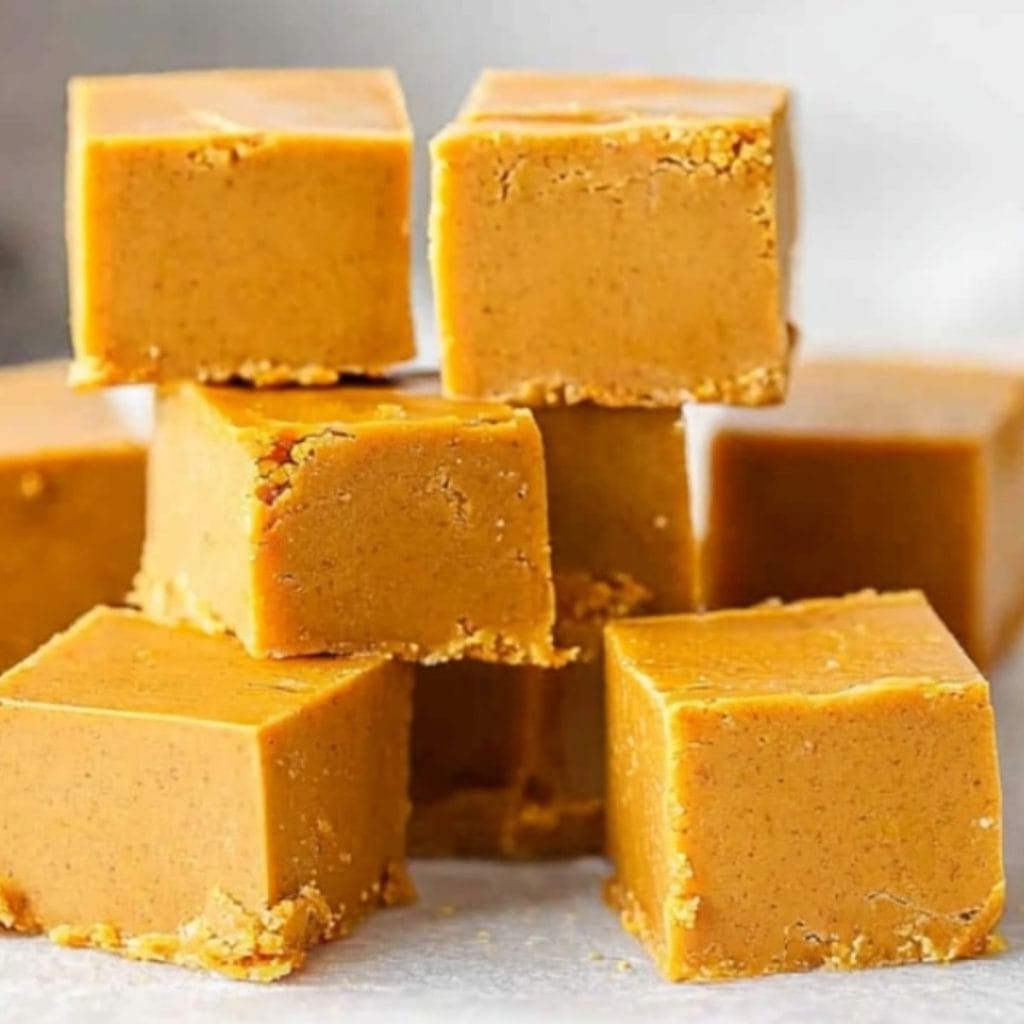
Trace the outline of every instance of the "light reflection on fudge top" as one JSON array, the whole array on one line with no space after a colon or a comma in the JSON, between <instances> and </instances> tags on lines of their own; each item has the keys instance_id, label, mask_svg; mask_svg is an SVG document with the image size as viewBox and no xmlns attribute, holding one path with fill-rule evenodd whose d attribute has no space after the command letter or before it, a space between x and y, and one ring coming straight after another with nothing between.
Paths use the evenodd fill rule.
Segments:
<instances>
[{"instance_id":1,"label":"light reflection on fudge top","mask_svg":"<svg viewBox=\"0 0 1024 1024\"><path fill-rule=\"evenodd\" d=\"M69 105L73 121L80 124L82 138L166 136L242 136L267 134L327 134L396 133L408 138L411 130L397 76L388 69L334 69L276 69L224 70L72 78L69 84Z\"/></svg>"},{"instance_id":2,"label":"light reflection on fudge top","mask_svg":"<svg viewBox=\"0 0 1024 1024\"><path fill-rule=\"evenodd\" d=\"M567 121L579 123L596 123L645 118L695 120L744 117L767 118L786 108L787 92L784 87L765 83L709 80L688 77L623 74L596 74L510 70L485 70L476 82L458 118L459 122L504 121Z\"/></svg>"},{"instance_id":3,"label":"light reflection on fudge top","mask_svg":"<svg viewBox=\"0 0 1024 1024\"><path fill-rule=\"evenodd\" d=\"M233 426L239 428L276 428L287 424L353 426L376 424L422 423L433 421L455 422L465 427L508 422L530 414L501 403L448 399L431 392L430 385L411 379L408 383L396 382L397 386L349 386L320 388L244 389L232 387L200 387L187 383L169 386L192 391L192 396L212 408Z\"/></svg>"},{"instance_id":4,"label":"light reflection on fudge top","mask_svg":"<svg viewBox=\"0 0 1024 1024\"><path fill-rule=\"evenodd\" d=\"M977 669L957 644L919 591L879 594L867 591L841 598L811 600L787 604L772 602L746 609L616 621L605 628L608 647L627 668L643 678L651 689L685 701L713 701L735 697L830 694L864 687L918 682L926 689L982 681Z\"/></svg>"},{"instance_id":5,"label":"light reflection on fudge top","mask_svg":"<svg viewBox=\"0 0 1024 1024\"><path fill-rule=\"evenodd\" d=\"M208 635L189 628L155 624L133 610L98 607L86 615L0 679L0 708L27 704L46 705L208 721L245 726L260 726L295 711L336 687L386 663L387 657L251 659L236 639L225 635Z\"/></svg>"}]
</instances>

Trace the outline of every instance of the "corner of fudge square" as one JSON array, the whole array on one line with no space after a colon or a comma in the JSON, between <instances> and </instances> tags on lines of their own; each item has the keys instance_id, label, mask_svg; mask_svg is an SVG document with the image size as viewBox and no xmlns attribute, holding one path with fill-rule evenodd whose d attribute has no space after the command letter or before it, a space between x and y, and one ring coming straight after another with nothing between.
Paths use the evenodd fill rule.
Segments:
<instances>
[{"instance_id":1,"label":"corner of fudge square","mask_svg":"<svg viewBox=\"0 0 1024 1024\"><path fill-rule=\"evenodd\" d=\"M554 615L543 457L539 431L530 413L494 403L453 402L409 388L353 388L258 391L184 385L161 390L150 466L148 535L135 594L146 611L160 619L235 633L253 656L377 653L428 663L468 657L491 662L557 664L565 658L552 641Z\"/></svg>"},{"instance_id":2,"label":"corner of fudge square","mask_svg":"<svg viewBox=\"0 0 1024 1024\"><path fill-rule=\"evenodd\" d=\"M639 937L669 980L710 980L826 967L852 968L976 957L995 946L994 932L1005 903L999 775L989 686L919 592L862 593L850 597L761 606L745 610L615 621L606 627L609 742L609 845L616 872L607 892L625 927Z\"/></svg>"}]
</instances>

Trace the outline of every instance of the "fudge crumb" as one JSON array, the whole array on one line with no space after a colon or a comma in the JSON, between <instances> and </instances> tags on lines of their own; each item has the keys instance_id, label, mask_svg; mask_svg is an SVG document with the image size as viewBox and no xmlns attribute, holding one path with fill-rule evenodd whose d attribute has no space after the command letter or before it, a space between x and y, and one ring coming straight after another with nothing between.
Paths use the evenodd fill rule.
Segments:
<instances>
[{"instance_id":1,"label":"fudge crumb","mask_svg":"<svg viewBox=\"0 0 1024 1024\"><path fill-rule=\"evenodd\" d=\"M30 469L23 472L19 478L19 490L22 498L27 501L31 501L41 497L46 489L46 480L42 473L35 469Z\"/></svg>"},{"instance_id":2,"label":"fudge crumb","mask_svg":"<svg viewBox=\"0 0 1024 1024\"><path fill-rule=\"evenodd\" d=\"M39 929L28 906L28 901L24 894L6 879L0 876L0 929L28 934L36 933Z\"/></svg>"}]
</instances>

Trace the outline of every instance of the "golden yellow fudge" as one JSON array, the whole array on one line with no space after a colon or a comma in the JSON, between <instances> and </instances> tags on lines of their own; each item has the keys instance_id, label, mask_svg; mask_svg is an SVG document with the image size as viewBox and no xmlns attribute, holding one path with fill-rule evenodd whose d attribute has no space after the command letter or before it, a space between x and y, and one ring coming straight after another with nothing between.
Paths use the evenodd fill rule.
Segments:
<instances>
[{"instance_id":1,"label":"golden yellow fudge","mask_svg":"<svg viewBox=\"0 0 1024 1024\"><path fill-rule=\"evenodd\" d=\"M258 661L249 659L235 640L160 626L131 611L97 608L0 680L0 927L26 932L46 931L60 945L99 947L134 959L165 961L251 980L272 981L299 966L312 945L344 935L374 907L412 898L403 867L411 669L388 659Z\"/></svg>"},{"instance_id":2,"label":"golden yellow fudge","mask_svg":"<svg viewBox=\"0 0 1024 1024\"><path fill-rule=\"evenodd\" d=\"M798 369L788 404L756 415L733 411L713 441L710 525L706 553L706 600L711 607L735 607L774 597L786 599L835 595L866 587L923 589L941 617L979 665L988 666L1012 641L1024 616L1024 531L1020 527L1024 496L1024 377L986 370L916 364L822 361Z\"/></svg>"},{"instance_id":3,"label":"golden yellow fudge","mask_svg":"<svg viewBox=\"0 0 1024 1024\"><path fill-rule=\"evenodd\" d=\"M619 621L606 627L609 716L609 844L617 875L608 892L626 927L645 943L664 975L673 980L709 980L820 967L852 968L920 961L947 961L985 952L1004 905L1000 789L989 687L918 591L848 597L716 613Z\"/></svg>"},{"instance_id":4,"label":"golden yellow fudge","mask_svg":"<svg viewBox=\"0 0 1024 1024\"><path fill-rule=\"evenodd\" d=\"M780 401L785 391L790 339L787 327L789 263L795 228L793 171L787 124L787 93L782 87L675 77L488 71L480 77L461 112L432 142L431 250L445 391L451 395L512 400L532 405L591 402L613 406L673 406L690 399L758 405Z\"/></svg>"},{"instance_id":5,"label":"golden yellow fudge","mask_svg":"<svg viewBox=\"0 0 1024 1024\"><path fill-rule=\"evenodd\" d=\"M218 381L237 377L258 384L331 382L344 371L374 374L413 355L409 268L412 135L397 77L387 70L272 70L261 69L77 78L69 83L67 222L72 334L75 348L74 381L87 385L189 378Z\"/></svg>"},{"instance_id":6,"label":"golden yellow fudge","mask_svg":"<svg viewBox=\"0 0 1024 1024\"><path fill-rule=\"evenodd\" d=\"M695 553L691 527L684 441L678 410L622 410L582 406L535 411L544 441L552 543L558 598L557 641L580 650L579 662L557 669L484 665L468 662L418 670L414 695L410 845L412 854L526 857L600 853L603 843L604 789L604 690L601 657L601 626L609 617L646 611L683 611L694 607Z\"/></svg>"},{"instance_id":7,"label":"golden yellow fudge","mask_svg":"<svg viewBox=\"0 0 1024 1024\"><path fill-rule=\"evenodd\" d=\"M457 403L396 388L246 390L185 385L166 387L159 396L151 464L147 537L137 595L146 611L164 621L188 620L208 629L230 629L256 657L377 652L427 662L470 656L497 662L557 664L551 636L554 617L541 438L530 412L497 404Z\"/></svg>"},{"instance_id":8,"label":"golden yellow fudge","mask_svg":"<svg viewBox=\"0 0 1024 1024\"><path fill-rule=\"evenodd\" d=\"M119 603L125 598L137 569L142 543L145 491L145 448L123 421L108 396L76 395L66 389L67 363L47 362L0 370L0 536L0 571L4 584L0 592L0 670L8 668L96 603Z\"/></svg>"}]
</instances>

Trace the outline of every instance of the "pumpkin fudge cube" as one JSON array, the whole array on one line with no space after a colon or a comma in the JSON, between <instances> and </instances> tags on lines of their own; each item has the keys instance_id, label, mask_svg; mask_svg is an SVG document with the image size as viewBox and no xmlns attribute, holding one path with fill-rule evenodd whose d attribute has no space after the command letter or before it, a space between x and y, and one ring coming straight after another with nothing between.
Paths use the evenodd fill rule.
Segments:
<instances>
[{"instance_id":1,"label":"pumpkin fudge cube","mask_svg":"<svg viewBox=\"0 0 1024 1024\"><path fill-rule=\"evenodd\" d=\"M989 666L1012 642L1024 617L1024 532L1020 528L1020 510L1024 505L1024 378L1005 372L945 366L834 360L808 364L798 369L788 404L756 415L730 410L713 438L710 522L705 556L707 603L712 607L738 607L772 597L791 599L836 595L865 587L922 588L941 617L978 664Z\"/></svg>"},{"instance_id":2,"label":"pumpkin fudge cube","mask_svg":"<svg viewBox=\"0 0 1024 1024\"><path fill-rule=\"evenodd\" d=\"M195 378L210 380L241 378L257 384L330 382L343 372L376 373L413 355L409 262L411 131L396 75L387 70L274 70L260 69L76 78L69 83L67 217L74 379L84 385Z\"/></svg>"},{"instance_id":3,"label":"pumpkin fudge cube","mask_svg":"<svg viewBox=\"0 0 1024 1024\"><path fill-rule=\"evenodd\" d=\"M610 746L609 844L617 875L608 892L626 928L639 936L669 980L716 979L829 966L846 968L954 959L983 953L1004 905L1000 792L989 687L919 592L863 593L849 597L705 614L619 621L606 627Z\"/></svg>"},{"instance_id":4,"label":"pumpkin fudge cube","mask_svg":"<svg viewBox=\"0 0 1024 1024\"><path fill-rule=\"evenodd\" d=\"M25 932L46 931L59 944L102 948L131 958L164 961L252 980L270 981L296 968L314 944L344 935L373 908L412 897L403 869L411 679L409 667L385 658L250 660L234 639L154 624L133 611L98 608L0 679L0 924Z\"/></svg>"},{"instance_id":5,"label":"pumpkin fudge cube","mask_svg":"<svg viewBox=\"0 0 1024 1024\"><path fill-rule=\"evenodd\" d=\"M492 666L470 662L419 669L416 679L412 749L412 814L409 845L414 855L528 857L601 853L605 786L604 689L600 628L610 617L654 611L684 611L694 608L695 550L688 493L686 452L679 410L625 410L578 406L539 409L534 412L543 437L558 610L557 642L580 651L578 662L558 669Z\"/></svg>"},{"instance_id":6,"label":"pumpkin fudge cube","mask_svg":"<svg viewBox=\"0 0 1024 1024\"><path fill-rule=\"evenodd\" d=\"M451 395L507 399L534 405L590 401L609 406L676 405L687 399L757 405L780 401L785 391L791 337L787 328L789 263L794 234L794 185L787 121L787 93L782 87L675 77L488 71L477 82L461 113L432 142L431 249L445 390Z\"/></svg>"},{"instance_id":7,"label":"pumpkin fudge cube","mask_svg":"<svg viewBox=\"0 0 1024 1024\"><path fill-rule=\"evenodd\" d=\"M146 450L111 395L77 395L66 389L67 363L56 360L0 370L0 533L0 576L5 584L0 589L0 670L10 667L95 604L123 602L138 568L144 520Z\"/></svg>"},{"instance_id":8,"label":"pumpkin fudge cube","mask_svg":"<svg viewBox=\"0 0 1024 1024\"><path fill-rule=\"evenodd\" d=\"M166 387L159 396L151 469L147 539L136 594L145 609L156 618L233 631L255 657L379 652L427 662L470 656L499 662L552 664L559 660L550 636L554 618L541 439L531 413L492 403L457 403L396 388L246 390L185 385Z\"/></svg>"}]
</instances>

